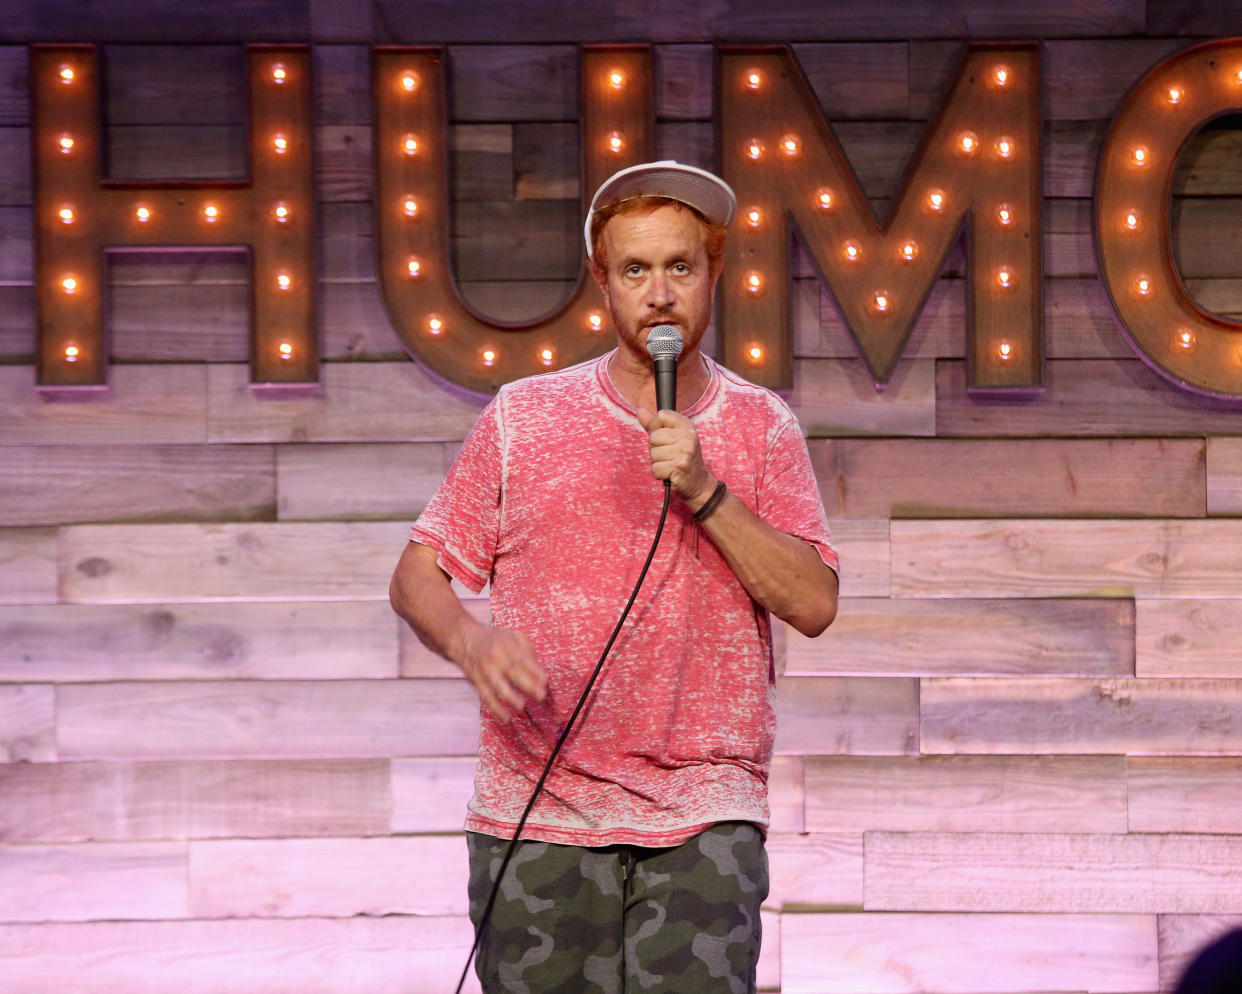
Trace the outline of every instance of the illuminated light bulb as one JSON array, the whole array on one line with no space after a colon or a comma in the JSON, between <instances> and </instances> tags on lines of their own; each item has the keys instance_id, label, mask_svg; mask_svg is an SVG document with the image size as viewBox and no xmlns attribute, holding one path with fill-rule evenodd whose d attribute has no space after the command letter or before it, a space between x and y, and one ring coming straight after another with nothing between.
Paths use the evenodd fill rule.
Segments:
<instances>
[{"instance_id":1,"label":"illuminated light bulb","mask_svg":"<svg viewBox=\"0 0 1242 994\"><path fill-rule=\"evenodd\" d=\"M800 141L795 135L788 135L781 139L780 147L782 151L786 156L791 157L797 156L801 149Z\"/></svg>"},{"instance_id":2,"label":"illuminated light bulb","mask_svg":"<svg viewBox=\"0 0 1242 994\"><path fill-rule=\"evenodd\" d=\"M73 344L67 344L64 349L64 358L66 362L76 362L80 355L80 351L79 347Z\"/></svg>"},{"instance_id":3,"label":"illuminated light bulb","mask_svg":"<svg viewBox=\"0 0 1242 994\"><path fill-rule=\"evenodd\" d=\"M402 207L403 213L407 216L412 217L418 213L418 202L412 197L407 196L402 203Z\"/></svg>"},{"instance_id":4,"label":"illuminated light bulb","mask_svg":"<svg viewBox=\"0 0 1242 994\"><path fill-rule=\"evenodd\" d=\"M851 261L860 261L862 254L861 247L857 241L849 240L844 243L842 249L844 256Z\"/></svg>"},{"instance_id":5,"label":"illuminated light bulb","mask_svg":"<svg viewBox=\"0 0 1242 994\"><path fill-rule=\"evenodd\" d=\"M272 213L275 220L279 223L285 223L289 220L290 214L288 207L283 203L278 203L273 209Z\"/></svg>"},{"instance_id":6,"label":"illuminated light bulb","mask_svg":"<svg viewBox=\"0 0 1242 994\"><path fill-rule=\"evenodd\" d=\"M292 287L292 278L286 273L279 273L276 278L276 284L279 289L283 291L289 291Z\"/></svg>"},{"instance_id":7,"label":"illuminated light bulb","mask_svg":"<svg viewBox=\"0 0 1242 994\"><path fill-rule=\"evenodd\" d=\"M1005 137L1001 137L995 144L994 148L997 155L1001 158L1010 158L1014 151L1014 144L1011 138Z\"/></svg>"},{"instance_id":8,"label":"illuminated light bulb","mask_svg":"<svg viewBox=\"0 0 1242 994\"><path fill-rule=\"evenodd\" d=\"M946 199L944 193L939 190L934 190L929 192L927 199L927 206L934 211L940 211L944 208Z\"/></svg>"},{"instance_id":9,"label":"illuminated light bulb","mask_svg":"<svg viewBox=\"0 0 1242 994\"><path fill-rule=\"evenodd\" d=\"M278 346L278 352L282 360L290 360L293 356L294 350L292 344L286 341L282 341Z\"/></svg>"},{"instance_id":10,"label":"illuminated light bulb","mask_svg":"<svg viewBox=\"0 0 1242 994\"><path fill-rule=\"evenodd\" d=\"M1144 146L1138 146L1131 150L1131 160L1134 164L1139 166L1146 165L1149 160L1149 150Z\"/></svg>"},{"instance_id":11,"label":"illuminated light bulb","mask_svg":"<svg viewBox=\"0 0 1242 994\"><path fill-rule=\"evenodd\" d=\"M548 366L552 365L555 359L555 353L553 349L549 348L543 348L538 352L539 360L543 365Z\"/></svg>"},{"instance_id":12,"label":"illuminated light bulb","mask_svg":"<svg viewBox=\"0 0 1242 994\"><path fill-rule=\"evenodd\" d=\"M1184 90L1176 86L1170 87L1166 93L1165 97L1168 103L1174 105L1178 104L1182 99L1184 95Z\"/></svg>"},{"instance_id":13,"label":"illuminated light bulb","mask_svg":"<svg viewBox=\"0 0 1242 994\"><path fill-rule=\"evenodd\" d=\"M62 64L58 70L58 78L62 84L69 84L73 83L76 77L75 70L69 64Z\"/></svg>"},{"instance_id":14,"label":"illuminated light bulb","mask_svg":"<svg viewBox=\"0 0 1242 994\"><path fill-rule=\"evenodd\" d=\"M486 366L490 366L494 365L497 359L497 354L495 350L491 349L485 349L480 351L480 356L482 363Z\"/></svg>"},{"instance_id":15,"label":"illuminated light bulb","mask_svg":"<svg viewBox=\"0 0 1242 994\"><path fill-rule=\"evenodd\" d=\"M978 143L978 137L972 132L967 131L960 134L958 140L958 149L963 154L970 155L977 151Z\"/></svg>"},{"instance_id":16,"label":"illuminated light bulb","mask_svg":"<svg viewBox=\"0 0 1242 994\"><path fill-rule=\"evenodd\" d=\"M1010 289L1014 286L1015 280L1013 272L1009 269L1003 267L997 271L996 278L997 285L1002 289L1006 290Z\"/></svg>"},{"instance_id":17,"label":"illuminated light bulb","mask_svg":"<svg viewBox=\"0 0 1242 994\"><path fill-rule=\"evenodd\" d=\"M608 78L609 85L616 89L621 89L624 85L626 81L626 76L621 70L614 70L609 73Z\"/></svg>"},{"instance_id":18,"label":"illuminated light bulb","mask_svg":"<svg viewBox=\"0 0 1242 994\"><path fill-rule=\"evenodd\" d=\"M997 352L1000 359L1004 361L1010 360L1014 354L1014 349L1008 341L1001 341L997 348Z\"/></svg>"},{"instance_id":19,"label":"illuminated light bulb","mask_svg":"<svg viewBox=\"0 0 1242 994\"><path fill-rule=\"evenodd\" d=\"M763 280L759 273L752 271L746 275L744 284L747 291L752 294L757 294L761 292L763 288Z\"/></svg>"},{"instance_id":20,"label":"illuminated light bulb","mask_svg":"<svg viewBox=\"0 0 1242 994\"><path fill-rule=\"evenodd\" d=\"M891 304L891 298L887 291L882 290L878 290L874 293L873 302L875 310L882 313L889 311Z\"/></svg>"},{"instance_id":21,"label":"illuminated light bulb","mask_svg":"<svg viewBox=\"0 0 1242 994\"><path fill-rule=\"evenodd\" d=\"M817 191L815 199L818 206L821 210L828 211L832 209L835 205L835 200L833 192L826 188Z\"/></svg>"},{"instance_id":22,"label":"illuminated light bulb","mask_svg":"<svg viewBox=\"0 0 1242 994\"><path fill-rule=\"evenodd\" d=\"M997 222L1003 226L1009 226L1013 221L1014 217L1013 210L1009 205L1001 204L996 208L995 215Z\"/></svg>"},{"instance_id":23,"label":"illuminated light bulb","mask_svg":"<svg viewBox=\"0 0 1242 994\"><path fill-rule=\"evenodd\" d=\"M406 270L409 277L414 278L418 278L421 274L421 261L412 256L407 259Z\"/></svg>"},{"instance_id":24,"label":"illuminated light bulb","mask_svg":"<svg viewBox=\"0 0 1242 994\"><path fill-rule=\"evenodd\" d=\"M1140 217L1136 211L1131 210L1126 213L1123 218L1123 227L1128 230L1132 231L1138 229L1140 222Z\"/></svg>"},{"instance_id":25,"label":"illuminated light bulb","mask_svg":"<svg viewBox=\"0 0 1242 994\"><path fill-rule=\"evenodd\" d=\"M588 327L591 331L598 332L602 330L604 326L604 317L598 312L592 312L587 315L586 322Z\"/></svg>"},{"instance_id":26,"label":"illuminated light bulb","mask_svg":"<svg viewBox=\"0 0 1242 994\"><path fill-rule=\"evenodd\" d=\"M913 261L917 257L918 251L918 245L913 241L908 241L901 246L899 251L899 255L901 259L907 262Z\"/></svg>"},{"instance_id":27,"label":"illuminated light bulb","mask_svg":"<svg viewBox=\"0 0 1242 994\"><path fill-rule=\"evenodd\" d=\"M759 228L762 224L763 219L761 211L756 208L752 208L747 211L745 216L747 225L752 228Z\"/></svg>"},{"instance_id":28,"label":"illuminated light bulb","mask_svg":"<svg viewBox=\"0 0 1242 994\"><path fill-rule=\"evenodd\" d=\"M417 139L414 135L408 135L403 139L402 148L406 155L416 155L419 149L419 143Z\"/></svg>"},{"instance_id":29,"label":"illuminated light bulb","mask_svg":"<svg viewBox=\"0 0 1242 994\"><path fill-rule=\"evenodd\" d=\"M993 68L992 78L995 84L1002 87L1007 86L1011 80L1011 71L1009 67L1002 64Z\"/></svg>"},{"instance_id":30,"label":"illuminated light bulb","mask_svg":"<svg viewBox=\"0 0 1242 994\"><path fill-rule=\"evenodd\" d=\"M213 204L207 204L202 211L202 218L208 223L215 223L219 218L219 208Z\"/></svg>"},{"instance_id":31,"label":"illuminated light bulb","mask_svg":"<svg viewBox=\"0 0 1242 994\"><path fill-rule=\"evenodd\" d=\"M278 84L283 84L289 76L286 67L281 63L277 63L272 67L271 76L273 81Z\"/></svg>"},{"instance_id":32,"label":"illuminated light bulb","mask_svg":"<svg viewBox=\"0 0 1242 994\"><path fill-rule=\"evenodd\" d=\"M745 73L744 78L745 87L753 91L757 90L762 87L764 78L761 72L756 69L751 69Z\"/></svg>"},{"instance_id":33,"label":"illuminated light bulb","mask_svg":"<svg viewBox=\"0 0 1242 994\"><path fill-rule=\"evenodd\" d=\"M625 141L621 133L614 131L609 134L608 139L608 148L612 153L617 154L621 152L625 147Z\"/></svg>"},{"instance_id":34,"label":"illuminated light bulb","mask_svg":"<svg viewBox=\"0 0 1242 994\"><path fill-rule=\"evenodd\" d=\"M62 134L58 140L58 146L62 154L68 154L72 153L76 143L74 138L70 135L66 134Z\"/></svg>"},{"instance_id":35,"label":"illuminated light bulb","mask_svg":"<svg viewBox=\"0 0 1242 994\"><path fill-rule=\"evenodd\" d=\"M1153 286L1149 277L1141 276L1135 280L1134 287L1137 293L1143 296L1147 296L1152 292Z\"/></svg>"},{"instance_id":36,"label":"illuminated light bulb","mask_svg":"<svg viewBox=\"0 0 1242 994\"><path fill-rule=\"evenodd\" d=\"M764 354L763 349L757 345L752 345L747 351L747 356L751 362L755 362L756 363L762 361Z\"/></svg>"},{"instance_id":37,"label":"illuminated light bulb","mask_svg":"<svg viewBox=\"0 0 1242 994\"><path fill-rule=\"evenodd\" d=\"M1193 348L1196 342L1196 337L1190 329L1184 328L1180 328L1175 337L1176 344L1182 349L1187 350Z\"/></svg>"},{"instance_id":38,"label":"illuminated light bulb","mask_svg":"<svg viewBox=\"0 0 1242 994\"><path fill-rule=\"evenodd\" d=\"M1233 79L1234 83L1238 85L1242 85L1242 69L1240 69L1235 72Z\"/></svg>"},{"instance_id":39,"label":"illuminated light bulb","mask_svg":"<svg viewBox=\"0 0 1242 994\"><path fill-rule=\"evenodd\" d=\"M444 329L444 324L442 319L435 315L430 315L427 320L427 329L430 334L435 335L441 334Z\"/></svg>"},{"instance_id":40,"label":"illuminated light bulb","mask_svg":"<svg viewBox=\"0 0 1242 994\"><path fill-rule=\"evenodd\" d=\"M148 223L152 216L152 213L150 209L144 205L140 205L135 208L134 215L136 220L141 223Z\"/></svg>"},{"instance_id":41,"label":"illuminated light bulb","mask_svg":"<svg viewBox=\"0 0 1242 994\"><path fill-rule=\"evenodd\" d=\"M751 139L745 145L745 153L747 157L753 160L758 160L762 158L764 154L765 148L762 142L757 139Z\"/></svg>"},{"instance_id":42,"label":"illuminated light bulb","mask_svg":"<svg viewBox=\"0 0 1242 994\"><path fill-rule=\"evenodd\" d=\"M278 154L283 154L287 152L289 145L288 138L282 134L278 134L273 137L272 143L274 151Z\"/></svg>"},{"instance_id":43,"label":"illuminated light bulb","mask_svg":"<svg viewBox=\"0 0 1242 994\"><path fill-rule=\"evenodd\" d=\"M70 206L66 206L59 209L58 215L61 221L66 224L72 224L75 220L76 216L74 211Z\"/></svg>"},{"instance_id":44,"label":"illuminated light bulb","mask_svg":"<svg viewBox=\"0 0 1242 994\"><path fill-rule=\"evenodd\" d=\"M61 282L61 286L64 292L68 294L74 293L78 288L78 281L73 277L64 277Z\"/></svg>"},{"instance_id":45,"label":"illuminated light bulb","mask_svg":"<svg viewBox=\"0 0 1242 994\"><path fill-rule=\"evenodd\" d=\"M419 80L417 75L412 72L404 72L400 78L400 87L407 92L412 92L417 88Z\"/></svg>"}]
</instances>

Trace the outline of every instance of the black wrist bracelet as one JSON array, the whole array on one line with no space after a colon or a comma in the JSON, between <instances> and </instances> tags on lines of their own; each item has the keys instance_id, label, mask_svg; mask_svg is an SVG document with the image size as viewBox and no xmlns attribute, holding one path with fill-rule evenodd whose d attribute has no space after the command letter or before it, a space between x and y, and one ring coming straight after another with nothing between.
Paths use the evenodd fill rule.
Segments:
<instances>
[{"instance_id":1,"label":"black wrist bracelet","mask_svg":"<svg viewBox=\"0 0 1242 994\"><path fill-rule=\"evenodd\" d=\"M727 493L726 484L721 479L712 494L708 499L693 515L695 521L702 522L712 515L722 502Z\"/></svg>"}]
</instances>

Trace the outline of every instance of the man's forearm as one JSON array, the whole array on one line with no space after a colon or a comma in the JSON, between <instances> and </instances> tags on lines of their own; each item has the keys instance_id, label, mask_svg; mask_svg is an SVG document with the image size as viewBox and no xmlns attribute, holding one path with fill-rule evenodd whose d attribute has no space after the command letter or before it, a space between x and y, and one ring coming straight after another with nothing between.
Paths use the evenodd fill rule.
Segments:
<instances>
[{"instance_id":1,"label":"man's forearm","mask_svg":"<svg viewBox=\"0 0 1242 994\"><path fill-rule=\"evenodd\" d=\"M450 580L439 567L435 550L411 541L406 546L390 583L390 601L397 614L407 622L423 644L437 654L459 666L463 665L466 644L472 629L484 627L469 615L452 589Z\"/></svg>"}]
</instances>

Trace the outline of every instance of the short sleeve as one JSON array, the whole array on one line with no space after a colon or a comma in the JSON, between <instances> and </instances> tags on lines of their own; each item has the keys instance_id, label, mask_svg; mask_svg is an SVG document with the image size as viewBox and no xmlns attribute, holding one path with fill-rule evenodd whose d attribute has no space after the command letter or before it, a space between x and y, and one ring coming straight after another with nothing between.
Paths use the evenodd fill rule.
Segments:
<instances>
[{"instance_id":1,"label":"short sleeve","mask_svg":"<svg viewBox=\"0 0 1242 994\"><path fill-rule=\"evenodd\" d=\"M441 486L411 529L410 539L433 548L437 552L439 566L473 592L478 593L489 581L496 552L499 532L503 475L503 427L500 402L497 397L486 407L473 427Z\"/></svg>"},{"instance_id":2,"label":"short sleeve","mask_svg":"<svg viewBox=\"0 0 1242 994\"><path fill-rule=\"evenodd\" d=\"M774 527L807 542L814 547L825 564L839 574L839 556L832 544L830 530L807 446L794 417L790 414L788 419L779 426L768 448L760 487L758 512L760 517Z\"/></svg>"}]
</instances>

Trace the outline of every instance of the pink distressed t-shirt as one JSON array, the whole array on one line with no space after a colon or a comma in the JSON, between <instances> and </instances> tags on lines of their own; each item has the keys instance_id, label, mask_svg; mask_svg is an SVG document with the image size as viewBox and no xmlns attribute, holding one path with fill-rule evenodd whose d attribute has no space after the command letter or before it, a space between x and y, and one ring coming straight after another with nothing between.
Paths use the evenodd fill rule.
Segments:
<instances>
[{"instance_id":1,"label":"pink distressed t-shirt","mask_svg":"<svg viewBox=\"0 0 1242 994\"><path fill-rule=\"evenodd\" d=\"M412 529L411 539L436 549L442 569L477 593L490 579L492 625L526 632L549 678L547 698L503 725L483 709L479 761L466 829L509 838L637 579L658 522L664 486L651 475L647 435L607 374L607 356L568 369L508 384L484 410L437 494ZM685 505L673 496L663 536L641 593L523 831L523 837L573 845L676 845L717 821L740 820L768 826L767 783L775 729L774 680L769 614L752 600ZM835 571L837 560L804 440L792 413L779 398L708 360L710 381L702 396L684 414L694 421L707 467L763 520L810 543Z\"/></svg>"}]
</instances>

